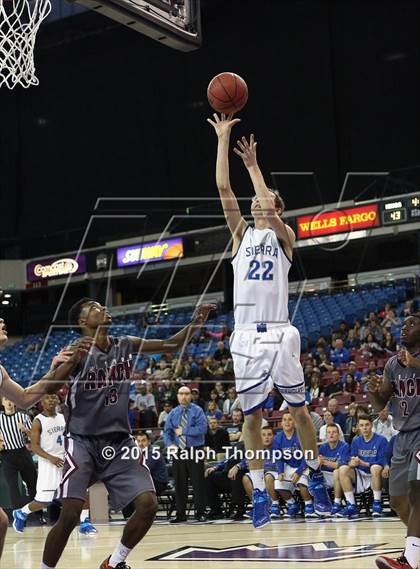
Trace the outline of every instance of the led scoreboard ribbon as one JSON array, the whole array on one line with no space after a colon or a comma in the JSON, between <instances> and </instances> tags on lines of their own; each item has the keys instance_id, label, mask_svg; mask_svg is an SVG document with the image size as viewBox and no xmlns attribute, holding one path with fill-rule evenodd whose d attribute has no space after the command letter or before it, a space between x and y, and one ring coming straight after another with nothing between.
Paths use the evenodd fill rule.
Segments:
<instances>
[{"instance_id":1,"label":"led scoreboard ribbon","mask_svg":"<svg viewBox=\"0 0 420 569\"><path fill-rule=\"evenodd\" d=\"M412 221L420 221L420 194L408 197L402 197L382 202L382 223L385 225L404 223Z\"/></svg>"},{"instance_id":2,"label":"led scoreboard ribbon","mask_svg":"<svg viewBox=\"0 0 420 569\"><path fill-rule=\"evenodd\" d=\"M295 218L298 239L304 239L350 232L362 229L372 229L376 227L413 222L420 222L420 192L387 199L380 199L343 209L325 209L313 214L299 216Z\"/></svg>"}]
</instances>

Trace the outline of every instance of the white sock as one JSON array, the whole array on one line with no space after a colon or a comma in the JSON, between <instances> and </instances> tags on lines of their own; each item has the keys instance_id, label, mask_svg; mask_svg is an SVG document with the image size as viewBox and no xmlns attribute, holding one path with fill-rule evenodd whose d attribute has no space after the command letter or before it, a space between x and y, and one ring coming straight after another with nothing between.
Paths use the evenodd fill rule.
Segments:
<instances>
[{"instance_id":1,"label":"white sock","mask_svg":"<svg viewBox=\"0 0 420 569\"><path fill-rule=\"evenodd\" d=\"M29 510L29 505L25 505L25 506L21 508L21 512L25 514L25 515L29 515L31 512L30 508Z\"/></svg>"},{"instance_id":2,"label":"white sock","mask_svg":"<svg viewBox=\"0 0 420 569\"><path fill-rule=\"evenodd\" d=\"M48 566L42 562L41 563L40 569L55 569L55 568Z\"/></svg>"},{"instance_id":3,"label":"white sock","mask_svg":"<svg viewBox=\"0 0 420 569\"><path fill-rule=\"evenodd\" d=\"M341 498L335 498L334 500L334 504L335 502L336 504L341 505Z\"/></svg>"},{"instance_id":4,"label":"white sock","mask_svg":"<svg viewBox=\"0 0 420 569\"><path fill-rule=\"evenodd\" d=\"M320 467L320 463L319 458L315 458L317 459L308 459L307 458L306 463L309 467L310 468L315 471L319 469Z\"/></svg>"},{"instance_id":5,"label":"white sock","mask_svg":"<svg viewBox=\"0 0 420 569\"><path fill-rule=\"evenodd\" d=\"M119 543L115 549L108 562L110 566L115 568L117 565L125 560L129 554L131 550L125 546L120 542Z\"/></svg>"},{"instance_id":6,"label":"white sock","mask_svg":"<svg viewBox=\"0 0 420 569\"><path fill-rule=\"evenodd\" d=\"M288 498L290 499L286 500L286 503L291 505L292 504L296 503L295 502L294 498Z\"/></svg>"},{"instance_id":7,"label":"white sock","mask_svg":"<svg viewBox=\"0 0 420 569\"><path fill-rule=\"evenodd\" d=\"M346 501L350 503L351 504L355 505L355 503L354 492L352 491L348 492L343 493L345 494Z\"/></svg>"},{"instance_id":8,"label":"white sock","mask_svg":"<svg viewBox=\"0 0 420 569\"><path fill-rule=\"evenodd\" d=\"M374 500L377 501L381 501L381 497L382 491L380 490L373 490Z\"/></svg>"},{"instance_id":9,"label":"white sock","mask_svg":"<svg viewBox=\"0 0 420 569\"><path fill-rule=\"evenodd\" d=\"M258 489L262 491L265 490L264 471L263 469L259 469L257 470L250 470L249 472L249 476L253 485L253 489Z\"/></svg>"},{"instance_id":10,"label":"white sock","mask_svg":"<svg viewBox=\"0 0 420 569\"><path fill-rule=\"evenodd\" d=\"M89 518L89 509L83 509L80 515L80 521L83 522L87 519L85 518Z\"/></svg>"},{"instance_id":11,"label":"white sock","mask_svg":"<svg viewBox=\"0 0 420 569\"><path fill-rule=\"evenodd\" d=\"M306 500L304 501L305 505L312 505L312 500Z\"/></svg>"},{"instance_id":12,"label":"white sock","mask_svg":"<svg viewBox=\"0 0 420 569\"><path fill-rule=\"evenodd\" d=\"M408 536L406 539L406 545L404 554L410 566L414 569L418 569L420 566L420 537L412 537Z\"/></svg>"}]
</instances>

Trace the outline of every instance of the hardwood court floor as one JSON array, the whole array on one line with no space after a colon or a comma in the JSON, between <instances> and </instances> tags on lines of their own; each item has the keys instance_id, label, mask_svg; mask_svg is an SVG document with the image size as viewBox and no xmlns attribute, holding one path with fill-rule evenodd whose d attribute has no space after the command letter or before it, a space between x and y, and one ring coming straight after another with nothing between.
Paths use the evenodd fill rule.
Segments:
<instances>
[{"instance_id":1,"label":"hardwood court floor","mask_svg":"<svg viewBox=\"0 0 420 569\"><path fill-rule=\"evenodd\" d=\"M249 521L239 523L185 524L175 526L160 522L156 522L142 543L132 552L127 561L132 569L197 569L260 568L269 569L320 568L327 562L327 569L362 569L375 568L375 557L382 553L389 553L391 557L397 557L403 547L405 534L403 525L398 520L387 518L378 520L363 519L355 521L339 520L324 521L320 520L297 521L279 520L260 530L254 530ZM98 525L98 534L93 536L81 536L77 530L73 532L57 569L98 569L100 564L113 550L120 537L123 524L113 523L106 525ZM50 528L44 527L28 527L22 536L9 529L1 565L5 569L39 569L44 541Z\"/></svg>"}]
</instances>

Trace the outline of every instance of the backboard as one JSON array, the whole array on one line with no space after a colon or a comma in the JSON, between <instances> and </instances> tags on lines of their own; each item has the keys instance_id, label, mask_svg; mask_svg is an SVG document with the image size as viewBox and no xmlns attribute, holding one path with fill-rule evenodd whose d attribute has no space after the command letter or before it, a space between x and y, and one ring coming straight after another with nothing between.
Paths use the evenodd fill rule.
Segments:
<instances>
[{"instance_id":1,"label":"backboard","mask_svg":"<svg viewBox=\"0 0 420 569\"><path fill-rule=\"evenodd\" d=\"M200 0L71 0L102 14L156 40L165 45L181 51L191 51L197 49L201 44L200 5Z\"/></svg>"}]
</instances>

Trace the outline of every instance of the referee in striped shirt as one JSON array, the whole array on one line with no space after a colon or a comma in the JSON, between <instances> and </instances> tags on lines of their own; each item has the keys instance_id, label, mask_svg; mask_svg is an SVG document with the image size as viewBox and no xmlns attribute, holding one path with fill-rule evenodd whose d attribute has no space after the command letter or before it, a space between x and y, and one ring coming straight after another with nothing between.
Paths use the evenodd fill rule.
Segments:
<instances>
[{"instance_id":1,"label":"referee in striped shirt","mask_svg":"<svg viewBox=\"0 0 420 569\"><path fill-rule=\"evenodd\" d=\"M13 402L3 397L2 401L5 412L0 413L0 431L3 441L3 450L0 455L4 474L8 486L13 509L20 508L28 501L28 497L20 495L18 480L19 472L27 487L30 501L34 498L36 491L37 472L30 453L26 447L27 436L31 428L31 422L27 414L21 411L16 412L16 408Z\"/></svg>"}]
</instances>

